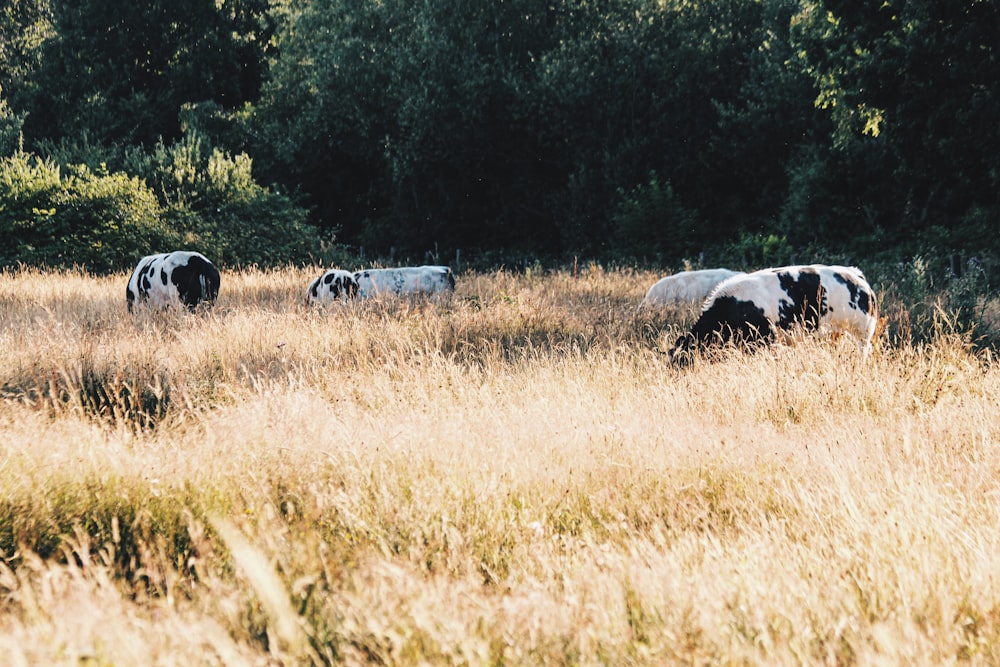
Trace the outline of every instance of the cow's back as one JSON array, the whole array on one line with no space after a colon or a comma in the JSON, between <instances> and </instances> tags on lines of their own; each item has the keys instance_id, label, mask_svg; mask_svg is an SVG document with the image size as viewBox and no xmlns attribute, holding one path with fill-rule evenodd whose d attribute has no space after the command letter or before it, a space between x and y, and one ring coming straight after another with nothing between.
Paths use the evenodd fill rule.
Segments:
<instances>
[{"instance_id":1,"label":"cow's back","mask_svg":"<svg viewBox=\"0 0 1000 667\"><path fill-rule=\"evenodd\" d=\"M431 295L454 290L455 281L450 266L420 266L418 267L401 267L363 270L355 273L355 278L358 284L358 297L363 298L375 298L386 295L398 296L424 294Z\"/></svg>"},{"instance_id":2,"label":"cow's back","mask_svg":"<svg viewBox=\"0 0 1000 667\"><path fill-rule=\"evenodd\" d=\"M723 281L731 277L743 273L722 268L682 272L662 278L650 287L640 305L642 307L678 307L701 306L716 286Z\"/></svg>"},{"instance_id":3,"label":"cow's back","mask_svg":"<svg viewBox=\"0 0 1000 667\"><path fill-rule=\"evenodd\" d=\"M212 305L218 296L220 285L220 272L203 254L192 251L175 251L146 256L139 261L129 280L126 291L127 304L130 312L136 304L143 303L159 308L179 303L192 310L200 304Z\"/></svg>"},{"instance_id":4,"label":"cow's back","mask_svg":"<svg viewBox=\"0 0 1000 667\"><path fill-rule=\"evenodd\" d=\"M865 354L870 351L877 321L875 294L861 271L854 267L814 264L763 269L752 273L727 278L714 289L706 302L701 314L689 333L679 339L671 355L695 345L702 346L733 340L748 342L770 342L778 331L787 331L799 325L808 331L817 329L849 333L857 339Z\"/></svg>"}]
</instances>

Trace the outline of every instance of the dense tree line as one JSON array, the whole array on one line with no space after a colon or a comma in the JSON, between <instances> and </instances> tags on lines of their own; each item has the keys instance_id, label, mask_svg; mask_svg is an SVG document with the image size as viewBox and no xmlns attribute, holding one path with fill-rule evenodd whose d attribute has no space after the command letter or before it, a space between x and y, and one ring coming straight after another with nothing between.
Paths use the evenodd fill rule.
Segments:
<instances>
[{"instance_id":1,"label":"dense tree line","mask_svg":"<svg viewBox=\"0 0 1000 667\"><path fill-rule=\"evenodd\" d=\"M329 0L150 0L19 0L0 9L0 232L17 240L0 250L0 262L84 263L100 271L126 265L145 244L195 244L233 264L329 259L339 241L376 252L466 249L552 255L572 253L673 263L700 253L767 263L818 248L853 256L995 251L1000 200L1000 5L982 0L854 2L843 0L491 0Z\"/></svg>"}]
</instances>

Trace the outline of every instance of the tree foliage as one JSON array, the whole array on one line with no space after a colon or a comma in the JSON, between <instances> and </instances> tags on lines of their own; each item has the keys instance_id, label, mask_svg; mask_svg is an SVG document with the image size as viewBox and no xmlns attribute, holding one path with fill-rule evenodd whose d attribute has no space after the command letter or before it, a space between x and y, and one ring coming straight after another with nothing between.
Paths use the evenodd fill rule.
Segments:
<instances>
[{"instance_id":1,"label":"tree foliage","mask_svg":"<svg viewBox=\"0 0 1000 667\"><path fill-rule=\"evenodd\" d=\"M861 3L832 0L805 3L793 19L793 40L799 52L798 63L812 78L817 91L816 105L828 112L832 127L826 141L814 145L814 158L793 167L793 179L802 170L819 172L819 178L797 178L805 190L792 196L826 202L838 219L888 232L889 239L922 238L925 231L938 227L980 226L975 215L985 207L997 212L999 138L995 129L1000 118L996 83L1000 78L1000 8L994 3L972 0L943 4L928 0Z\"/></svg>"},{"instance_id":2,"label":"tree foliage","mask_svg":"<svg viewBox=\"0 0 1000 667\"><path fill-rule=\"evenodd\" d=\"M176 234L163 223L155 195L140 179L121 173L109 173L103 169L96 172L81 164L65 171L52 162L20 152L0 162L0 233L6 241L0 248L0 266L12 266L20 263L53 267L83 266L97 272L116 270L136 261L151 247L172 247L176 242Z\"/></svg>"},{"instance_id":3,"label":"tree foliage","mask_svg":"<svg viewBox=\"0 0 1000 667\"><path fill-rule=\"evenodd\" d=\"M51 35L37 46L39 64L24 92L24 105L29 114L26 125L29 134L53 140L85 134L99 141L150 145L160 138L172 141L181 135L179 112L184 103L210 101L234 108L257 97L267 62L266 57L272 30L267 14L268 0L155 0L128 4L113 0L51 0Z\"/></svg>"},{"instance_id":4,"label":"tree foliage","mask_svg":"<svg viewBox=\"0 0 1000 667\"><path fill-rule=\"evenodd\" d=\"M109 0L24 0L0 11L0 155L25 149L63 166L87 165L91 175L138 177L156 194L160 217L194 242L212 244L232 263L306 260L320 233L380 251L474 248L533 253L622 254L668 263L721 246L755 258L817 247L852 255L998 250L992 232L1000 211L999 9L995 3L969 0L943 4L925 0L861 3L844 0L581 0L476 2L472 0L176 0L123 5ZM777 239L761 252L746 250L756 239Z\"/></svg>"},{"instance_id":5,"label":"tree foliage","mask_svg":"<svg viewBox=\"0 0 1000 667\"><path fill-rule=\"evenodd\" d=\"M163 208L163 217L169 227L181 232L181 242L184 247L201 248L216 261L226 266L259 264L272 266L311 260L318 251L320 235L314 227L307 225L307 211L286 195L261 186L254 180L251 157L244 153L231 155L218 148L210 148L197 134L189 134L181 141L169 146L160 143L150 152L133 152L123 161L128 172L140 174L157 194Z\"/></svg>"}]
</instances>

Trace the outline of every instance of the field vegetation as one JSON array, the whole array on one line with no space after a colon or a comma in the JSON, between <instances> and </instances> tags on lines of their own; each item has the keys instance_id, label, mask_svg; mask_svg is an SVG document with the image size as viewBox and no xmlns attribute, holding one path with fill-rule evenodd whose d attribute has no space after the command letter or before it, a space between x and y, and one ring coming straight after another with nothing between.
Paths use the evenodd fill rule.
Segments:
<instances>
[{"instance_id":1,"label":"field vegetation","mask_svg":"<svg viewBox=\"0 0 1000 667\"><path fill-rule=\"evenodd\" d=\"M972 299L980 330L962 325L969 313L944 291L915 294L917 272L876 281L886 319L874 355L863 361L850 341L804 339L751 355L730 351L675 369L663 354L681 329L672 318L635 310L654 273L589 265L580 270L462 273L453 299L350 304L309 311L302 296L318 268L224 273L220 300L210 312L125 312L125 276L15 269L0 275L0 650L8 665L591 664L996 664L1000 659L1000 367L987 344L993 302Z\"/></svg>"},{"instance_id":2,"label":"field vegetation","mask_svg":"<svg viewBox=\"0 0 1000 667\"><path fill-rule=\"evenodd\" d=\"M915 255L1000 255L1000 86L1000 4L978 0L886 0L872 4L834 0L544 0L423 0L157 0L126 6L107 0L18 0L0 15L0 225L0 269L26 264L110 272L133 266L147 250L191 246L226 267L336 261L338 254L409 257L493 253L509 266L517 255L563 262L574 255L671 267L705 252L708 264L725 264L732 254L762 254L760 266L792 264L789 256L833 252L883 261L910 261Z\"/></svg>"}]
</instances>

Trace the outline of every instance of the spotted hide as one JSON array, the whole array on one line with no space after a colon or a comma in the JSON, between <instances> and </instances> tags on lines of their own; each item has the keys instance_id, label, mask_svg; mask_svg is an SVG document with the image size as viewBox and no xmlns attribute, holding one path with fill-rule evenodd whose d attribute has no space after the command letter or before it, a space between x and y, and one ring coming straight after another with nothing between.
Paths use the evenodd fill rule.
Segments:
<instances>
[{"instance_id":1,"label":"spotted hide","mask_svg":"<svg viewBox=\"0 0 1000 667\"><path fill-rule=\"evenodd\" d=\"M692 310L701 306L714 288L723 280L743 273L722 268L680 272L660 279L650 287L640 305L640 309L650 308L679 309L685 308Z\"/></svg>"},{"instance_id":2,"label":"spotted hide","mask_svg":"<svg viewBox=\"0 0 1000 667\"><path fill-rule=\"evenodd\" d=\"M306 298L307 305L320 305L356 298L358 291L358 284L352 272L340 269L332 269L327 271L313 281L307 289Z\"/></svg>"},{"instance_id":3,"label":"spotted hide","mask_svg":"<svg viewBox=\"0 0 1000 667\"><path fill-rule=\"evenodd\" d=\"M421 266L363 270L354 274L358 284L358 297L366 299L389 295L403 296L420 294L431 295L454 291L455 285L454 275L448 266Z\"/></svg>"},{"instance_id":4,"label":"spotted hide","mask_svg":"<svg viewBox=\"0 0 1000 667\"><path fill-rule=\"evenodd\" d=\"M671 357L677 359L680 354L689 350L729 342L748 345L771 343L778 333L800 326L806 330L847 333L855 336L864 355L870 353L877 322L876 303L874 292L859 269L853 267L818 265L809 265L766 269L729 278L718 285L706 301L701 314L689 333L681 337L671 352Z\"/></svg>"},{"instance_id":5,"label":"spotted hide","mask_svg":"<svg viewBox=\"0 0 1000 667\"><path fill-rule=\"evenodd\" d=\"M151 255L140 260L129 280L126 293L127 305L130 313L137 304L147 304L151 306L161 308L176 304L182 304L192 311L200 304L212 305L218 296L220 284L220 273L212 263L200 253L188 251L175 252Z\"/></svg>"}]
</instances>

